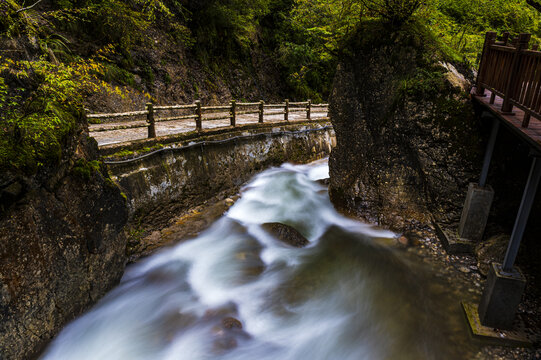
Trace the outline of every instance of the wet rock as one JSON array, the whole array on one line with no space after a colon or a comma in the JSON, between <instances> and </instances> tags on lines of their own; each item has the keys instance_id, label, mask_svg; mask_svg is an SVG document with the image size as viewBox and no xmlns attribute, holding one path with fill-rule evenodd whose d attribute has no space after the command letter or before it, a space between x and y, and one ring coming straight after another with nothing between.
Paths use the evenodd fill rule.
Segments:
<instances>
[{"instance_id":1,"label":"wet rock","mask_svg":"<svg viewBox=\"0 0 541 360\"><path fill-rule=\"evenodd\" d=\"M477 260L477 265L482 275L487 276L491 262L496 262L500 263L503 261L510 238L509 236L504 234L500 234L492 237L485 241L480 242L475 248L475 253Z\"/></svg>"},{"instance_id":2,"label":"wet rock","mask_svg":"<svg viewBox=\"0 0 541 360\"><path fill-rule=\"evenodd\" d=\"M204 313L203 319L209 320L210 319L214 319L218 317L227 317L232 315L236 315L238 311L237 305L232 302L230 302L218 308L206 310L205 315Z\"/></svg>"},{"instance_id":3,"label":"wet rock","mask_svg":"<svg viewBox=\"0 0 541 360\"><path fill-rule=\"evenodd\" d=\"M241 322L235 318L231 317L227 317L223 319L222 320L222 326L227 329L237 328L238 329L242 329L243 327Z\"/></svg>"},{"instance_id":4,"label":"wet rock","mask_svg":"<svg viewBox=\"0 0 541 360\"><path fill-rule=\"evenodd\" d=\"M212 345L212 351L217 354L221 354L232 349L237 347L239 340L245 340L251 337L241 329L243 329L242 323L236 318L228 316L222 319L221 324L213 327L211 331L214 338Z\"/></svg>"},{"instance_id":5,"label":"wet rock","mask_svg":"<svg viewBox=\"0 0 541 360\"><path fill-rule=\"evenodd\" d=\"M71 136L66 137L61 157L56 164L45 164L32 176L18 174L19 178L3 189L3 197L9 193L14 202L0 212L0 349L0 359L32 359L66 323L90 307L119 281L123 273L126 260L126 240L123 229L128 217L127 206L119 188L109 179L105 167L94 168L87 163L99 159L97 145L85 131L85 125L81 118ZM79 171L83 167L82 174L73 166L77 162Z\"/></svg>"},{"instance_id":6,"label":"wet rock","mask_svg":"<svg viewBox=\"0 0 541 360\"><path fill-rule=\"evenodd\" d=\"M397 238L398 243L404 247L417 246L421 243L419 241L421 237L418 232L409 231L404 233L404 234Z\"/></svg>"},{"instance_id":7,"label":"wet rock","mask_svg":"<svg viewBox=\"0 0 541 360\"><path fill-rule=\"evenodd\" d=\"M291 226L280 223L266 223L262 225L265 230L274 236L279 240L285 243L295 247L303 247L309 244L309 242L301 233Z\"/></svg>"},{"instance_id":8,"label":"wet rock","mask_svg":"<svg viewBox=\"0 0 541 360\"><path fill-rule=\"evenodd\" d=\"M330 100L329 114L336 133L337 143L330 156L330 194L332 202L339 210L366 218L375 218L379 223L403 232L405 219L416 219L426 224L432 212L437 218L458 217L462 208L464 192L469 181L477 175L482 153L472 105L466 92L445 76L452 67L441 65L439 57L430 47L431 40L406 30L392 31L374 23L359 28L358 33L351 37L337 68ZM430 73L431 79L425 78Z\"/></svg>"},{"instance_id":9,"label":"wet rock","mask_svg":"<svg viewBox=\"0 0 541 360\"><path fill-rule=\"evenodd\" d=\"M330 182L330 179L328 178L323 179L317 180L318 183L325 186L329 186Z\"/></svg>"},{"instance_id":10,"label":"wet rock","mask_svg":"<svg viewBox=\"0 0 541 360\"><path fill-rule=\"evenodd\" d=\"M398 240L397 240L400 245L407 247L409 245L409 241L408 238L403 235L399 237Z\"/></svg>"}]
</instances>

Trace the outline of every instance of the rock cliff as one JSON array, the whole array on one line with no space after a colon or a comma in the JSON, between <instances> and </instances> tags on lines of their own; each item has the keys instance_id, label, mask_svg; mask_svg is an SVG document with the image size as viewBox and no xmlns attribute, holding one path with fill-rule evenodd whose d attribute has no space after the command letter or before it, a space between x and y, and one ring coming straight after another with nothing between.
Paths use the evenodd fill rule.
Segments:
<instances>
[{"instance_id":1,"label":"rock cliff","mask_svg":"<svg viewBox=\"0 0 541 360\"><path fill-rule=\"evenodd\" d=\"M66 138L60 163L41 166L37 173L31 176L4 170L0 175L0 303L0 359L32 359L66 322L78 315L118 282L124 270L126 241L122 231L127 218L127 206L118 188L109 180L105 168L97 161L98 155L96 142L87 136L84 121L80 119L77 129Z\"/></svg>"},{"instance_id":2,"label":"rock cliff","mask_svg":"<svg viewBox=\"0 0 541 360\"><path fill-rule=\"evenodd\" d=\"M444 222L453 222L459 217L468 182L476 178L481 161L482 148L468 95L467 80L449 63L450 59L440 48L436 39L419 24L409 24L398 30L389 29L379 22L363 23L346 45L338 66L330 101L330 115L336 132L337 144L330 157L330 193L333 201L340 209L399 230L405 229L405 220L429 221L432 214Z\"/></svg>"}]
</instances>

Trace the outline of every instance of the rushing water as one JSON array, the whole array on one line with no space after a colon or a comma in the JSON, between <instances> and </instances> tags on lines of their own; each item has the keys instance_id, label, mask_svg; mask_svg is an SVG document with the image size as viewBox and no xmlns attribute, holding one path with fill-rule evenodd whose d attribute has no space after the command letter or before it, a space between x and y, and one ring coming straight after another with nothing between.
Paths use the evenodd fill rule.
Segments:
<instances>
[{"instance_id":1,"label":"rushing water","mask_svg":"<svg viewBox=\"0 0 541 360\"><path fill-rule=\"evenodd\" d=\"M243 190L241 198L222 218L197 238L160 252L128 268L121 284L90 311L66 327L49 347L42 359L112 360L167 359L273 360L332 359L348 360L409 359L463 359L472 347L462 330L457 300L444 290L444 284L438 284L426 269L407 260L407 253L381 245L376 239L394 237L393 233L380 230L342 216L333 209L325 188L315 180L328 177L328 166L324 161L308 165L286 165L268 170L255 177ZM275 239L261 228L261 224L279 222L293 226L311 241L308 247L293 248Z\"/></svg>"}]
</instances>

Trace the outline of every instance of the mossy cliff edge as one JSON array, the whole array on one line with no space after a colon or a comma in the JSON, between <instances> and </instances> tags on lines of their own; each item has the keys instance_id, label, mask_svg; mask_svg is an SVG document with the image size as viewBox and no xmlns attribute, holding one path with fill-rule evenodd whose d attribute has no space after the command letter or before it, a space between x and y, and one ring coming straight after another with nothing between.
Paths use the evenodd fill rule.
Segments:
<instances>
[{"instance_id":1,"label":"mossy cliff edge","mask_svg":"<svg viewBox=\"0 0 541 360\"><path fill-rule=\"evenodd\" d=\"M337 145L330 158L330 194L335 205L345 211L400 230L405 227L405 220L429 221L432 213L440 220L452 222L459 216L467 184L477 176L482 146L468 94L468 80L455 69L462 65L443 51L436 38L421 25L413 22L402 25L398 30L378 21L361 23L358 31L349 39L341 57L335 78L330 101L330 116L336 133Z\"/></svg>"},{"instance_id":2,"label":"mossy cliff edge","mask_svg":"<svg viewBox=\"0 0 541 360\"><path fill-rule=\"evenodd\" d=\"M59 137L61 153L45 162L31 172L24 172L14 167L8 168L3 167L0 175L0 295L0 359L33 359L66 322L78 315L101 297L119 281L124 269L126 240L122 230L127 219L127 205L118 188L108 177L105 167L99 160L96 141L89 138L82 112L74 111L74 122L70 130Z\"/></svg>"}]
</instances>

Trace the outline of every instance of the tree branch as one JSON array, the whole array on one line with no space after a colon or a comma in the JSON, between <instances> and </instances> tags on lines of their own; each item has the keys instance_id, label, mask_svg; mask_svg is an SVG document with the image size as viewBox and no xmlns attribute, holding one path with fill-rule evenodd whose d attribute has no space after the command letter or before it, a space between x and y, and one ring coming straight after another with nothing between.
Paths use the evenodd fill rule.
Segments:
<instances>
[{"instance_id":1,"label":"tree branch","mask_svg":"<svg viewBox=\"0 0 541 360\"><path fill-rule=\"evenodd\" d=\"M32 8L42 1L43 0L38 0L38 1L34 3L34 4L27 7L22 8L16 11L16 13L18 13L28 10Z\"/></svg>"}]
</instances>

